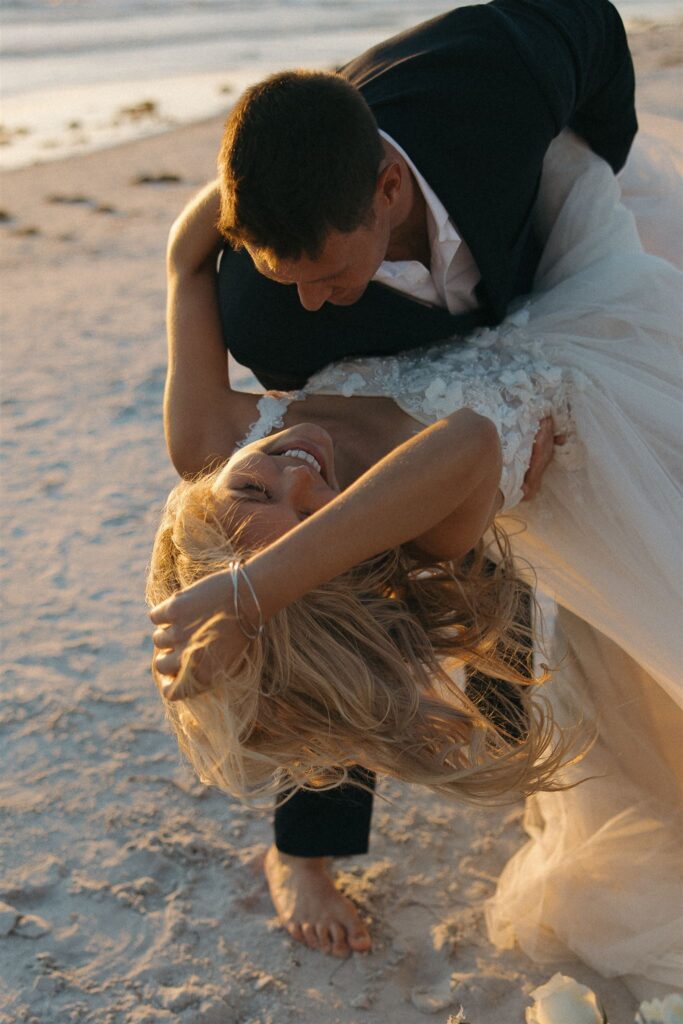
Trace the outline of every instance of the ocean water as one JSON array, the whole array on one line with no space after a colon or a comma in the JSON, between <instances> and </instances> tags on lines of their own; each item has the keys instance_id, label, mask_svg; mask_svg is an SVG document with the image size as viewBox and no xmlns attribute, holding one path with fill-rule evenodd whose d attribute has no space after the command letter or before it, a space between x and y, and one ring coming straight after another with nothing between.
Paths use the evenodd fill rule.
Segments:
<instances>
[{"instance_id":1,"label":"ocean water","mask_svg":"<svg viewBox=\"0 0 683 1024\"><path fill-rule=\"evenodd\" d=\"M14 167L106 146L228 111L233 99L247 84L283 66L334 67L385 37L452 7L454 0L424 0L418 6L411 0L242 0L4 0L0 12L0 49L2 57L0 80L0 167ZM682 16L683 0L617 0L624 20L667 21Z\"/></svg>"}]
</instances>

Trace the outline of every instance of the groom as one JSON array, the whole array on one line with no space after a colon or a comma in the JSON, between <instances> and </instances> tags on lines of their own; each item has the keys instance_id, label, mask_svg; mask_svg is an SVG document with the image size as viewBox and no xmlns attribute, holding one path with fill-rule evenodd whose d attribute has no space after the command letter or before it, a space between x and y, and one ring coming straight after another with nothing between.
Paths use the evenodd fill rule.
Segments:
<instances>
[{"instance_id":1,"label":"groom","mask_svg":"<svg viewBox=\"0 0 683 1024\"><path fill-rule=\"evenodd\" d=\"M269 388L296 388L327 363L346 356L392 353L499 323L512 299L529 291L541 252L531 222L544 156L553 137L569 126L617 171L623 166L636 130L633 69L620 17L607 0L494 0L490 4L457 9L386 41L342 68L338 75L285 72L247 90L227 122L219 160L220 228L233 247L224 251L217 279L224 340L231 353ZM372 796L367 790L347 787L327 793L300 792L276 812L276 842L266 857L266 872L278 915L294 938L338 955L370 948L370 937L352 905L333 886L327 858L367 850ZM181 424L202 412L170 404L170 414Z\"/></svg>"},{"instance_id":2,"label":"groom","mask_svg":"<svg viewBox=\"0 0 683 1024\"><path fill-rule=\"evenodd\" d=\"M227 123L220 156L221 229L237 251L226 250L218 279L225 339L231 353L269 387L293 388L331 361L352 355L394 352L500 322L512 298L529 291L540 254L531 218L545 153L552 139L568 125L617 171L624 165L637 128L632 64L619 14L606 0L495 0L485 5L457 9L382 43L342 68L338 76L283 73L252 87L238 102Z\"/></svg>"}]
</instances>

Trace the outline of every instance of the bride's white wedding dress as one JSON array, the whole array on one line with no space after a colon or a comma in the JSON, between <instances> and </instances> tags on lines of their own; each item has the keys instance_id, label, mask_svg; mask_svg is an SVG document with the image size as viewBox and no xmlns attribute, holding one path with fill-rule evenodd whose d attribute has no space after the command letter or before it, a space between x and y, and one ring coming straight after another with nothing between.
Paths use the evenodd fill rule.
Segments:
<instances>
[{"instance_id":1,"label":"bride's white wedding dress","mask_svg":"<svg viewBox=\"0 0 683 1024\"><path fill-rule=\"evenodd\" d=\"M497 423L503 447L506 524L514 535L513 547L535 568L540 586L560 604L552 661L561 663L547 689L561 721L575 719L577 707L599 726L599 741L584 761L567 772L569 780L589 779L571 790L535 796L528 803L525 823L531 839L505 868L488 910L489 933L497 945L520 944L533 959L550 962L576 955L606 976L629 975L683 988L683 929L682 758L683 568L679 530L683 485L680 450L683 432L681 330L683 323L683 277L670 263L643 251L638 228L654 247L658 237L670 239L673 205L654 202L661 183L659 172L639 155L628 170L639 212L638 227L609 168L568 132L550 147L537 208L537 228L546 242L532 297L500 326L462 341L389 358L349 360L320 372L302 394L388 395L417 420L426 424L467 405ZM546 472L540 497L515 509L539 419L550 412L569 439ZM287 399L266 397L251 437L267 433L284 410Z\"/></svg>"}]
</instances>

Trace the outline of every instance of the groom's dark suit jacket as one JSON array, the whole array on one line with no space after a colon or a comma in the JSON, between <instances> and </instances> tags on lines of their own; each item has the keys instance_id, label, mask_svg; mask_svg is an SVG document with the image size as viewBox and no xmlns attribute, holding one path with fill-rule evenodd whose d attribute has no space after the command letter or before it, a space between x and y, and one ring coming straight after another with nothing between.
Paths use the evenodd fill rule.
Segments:
<instances>
[{"instance_id":1,"label":"groom's dark suit jacket","mask_svg":"<svg viewBox=\"0 0 683 1024\"><path fill-rule=\"evenodd\" d=\"M238 360L251 368L267 387L300 387L315 370L344 356L395 352L471 331L475 326L500 322L511 299L530 289L540 252L531 228L531 214L539 183L543 159L552 138L569 125L618 171L624 164L637 128L632 64L620 16L607 0L494 0L489 4L460 8L422 24L375 47L341 69L341 73L362 92L381 127L406 151L438 196L471 251L482 277L476 291L480 307L476 312L457 315L426 306L374 282L352 307L325 306L314 313L300 307L296 287L276 284L258 274L246 252L225 251L219 275L219 301L226 344Z\"/></svg>"}]
</instances>

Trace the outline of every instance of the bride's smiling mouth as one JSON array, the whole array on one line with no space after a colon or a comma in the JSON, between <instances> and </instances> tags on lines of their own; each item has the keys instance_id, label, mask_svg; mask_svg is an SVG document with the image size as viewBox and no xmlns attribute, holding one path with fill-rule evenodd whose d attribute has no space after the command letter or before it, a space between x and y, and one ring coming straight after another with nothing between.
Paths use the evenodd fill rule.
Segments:
<instances>
[{"instance_id":1,"label":"bride's smiling mouth","mask_svg":"<svg viewBox=\"0 0 683 1024\"><path fill-rule=\"evenodd\" d=\"M325 483L331 486L329 470L324 452L316 445L307 439L303 442L296 440L269 453L274 456L285 457L299 460L310 466L321 476Z\"/></svg>"},{"instance_id":2,"label":"bride's smiling mouth","mask_svg":"<svg viewBox=\"0 0 683 1024\"><path fill-rule=\"evenodd\" d=\"M282 457L287 457L301 460L315 469L318 474L322 475L322 469L321 465L313 455L300 448L292 448L278 454Z\"/></svg>"}]
</instances>

